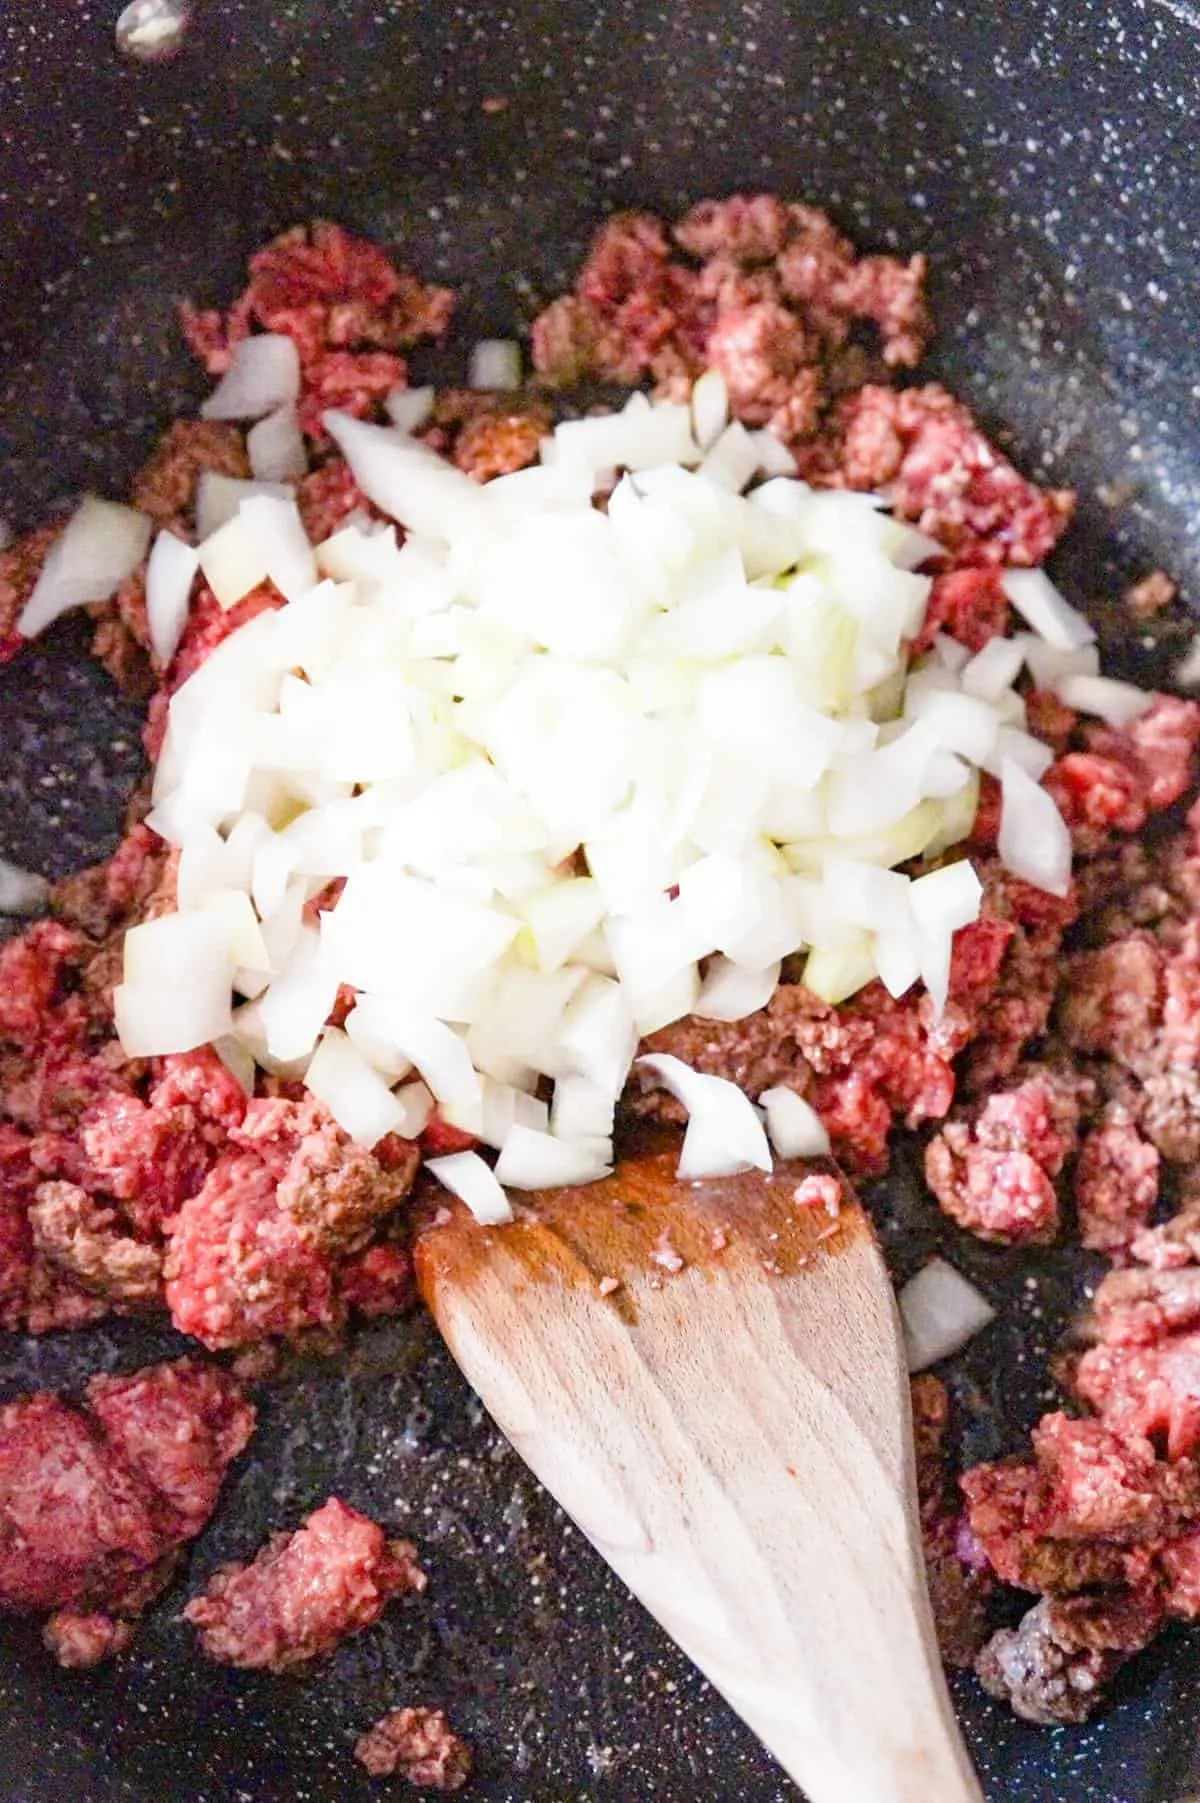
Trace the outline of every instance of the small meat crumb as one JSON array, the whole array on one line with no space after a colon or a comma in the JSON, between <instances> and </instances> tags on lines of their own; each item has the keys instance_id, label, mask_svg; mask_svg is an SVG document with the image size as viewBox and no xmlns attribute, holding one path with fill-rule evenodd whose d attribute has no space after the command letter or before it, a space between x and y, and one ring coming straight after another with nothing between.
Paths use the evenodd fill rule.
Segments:
<instances>
[{"instance_id":1,"label":"small meat crumb","mask_svg":"<svg viewBox=\"0 0 1200 1803\"><path fill-rule=\"evenodd\" d=\"M800 1207L821 1207L834 1221L839 1217L841 1206L841 1188L836 1178L828 1175L816 1175L805 1178L793 1191L793 1201Z\"/></svg>"},{"instance_id":2,"label":"small meat crumb","mask_svg":"<svg viewBox=\"0 0 1200 1803\"><path fill-rule=\"evenodd\" d=\"M1177 592L1177 585L1163 570L1158 569L1131 586L1124 595L1124 604L1127 611L1134 619L1142 620L1153 617L1173 600Z\"/></svg>"},{"instance_id":3,"label":"small meat crumb","mask_svg":"<svg viewBox=\"0 0 1200 1803\"><path fill-rule=\"evenodd\" d=\"M183 1616L198 1629L204 1655L223 1664L282 1672L332 1651L344 1637L374 1625L394 1593L424 1590L426 1579L410 1542L386 1540L383 1529L333 1497L295 1532L275 1535L249 1565L232 1565L216 1571L205 1592L188 1603Z\"/></svg>"},{"instance_id":4,"label":"small meat crumb","mask_svg":"<svg viewBox=\"0 0 1200 1803\"><path fill-rule=\"evenodd\" d=\"M117 1619L104 1613L80 1613L69 1610L60 1610L51 1615L44 1625L42 1639L47 1649L64 1669L90 1669L125 1650L133 1640L134 1628L132 1622Z\"/></svg>"},{"instance_id":5,"label":"small meat crumb","mask_svg":"<svg viewBox=\"0 0 1200 1803\"><path fill-rule=\"evenodd\" d=\"M685 1261L671 1242L665 1229L655 1245L650 1255L652 1261L661 1268L673 1274L684 1269Z\"/></svg>"},{"instance_id":6,"label":"small meat crumb","mask_svg":"<svg viewBox=\"0 0 1200 1803\"><path fill-rule=\"evenodd\" d=\"M450 1728L444 1711L420 1707L405 1707L390 1712L357 1740L354 1755L372 1778L400 1773L416 1788L447 1792L460 1790L470 1776L472 1760L467 1746Z\"/></svg>"},{"instance_id":7,"label":"small meat crumb","mask_svg":"<svg viewBox=\"0 0 1200 1803\"><path fill-rule=\"evenodd\" d=\"M621 1287L620 1280L610 1275L606 1275L599 1280L596 1287L599 1295L605 1297L613 1294Z\"/></svg>"}]
</instances>

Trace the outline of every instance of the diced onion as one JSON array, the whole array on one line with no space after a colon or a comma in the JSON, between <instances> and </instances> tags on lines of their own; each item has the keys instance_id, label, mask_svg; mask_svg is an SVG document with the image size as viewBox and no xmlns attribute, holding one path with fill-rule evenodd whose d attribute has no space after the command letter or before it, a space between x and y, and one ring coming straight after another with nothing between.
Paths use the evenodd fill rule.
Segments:
<instances>
[{"instance_id":1,"label":"diced onion","mask_svg":"<svg viewBox=\"0 0 1200 1803\"><path fill-rule=\"evenodd\" d=\"M408 434L414 433L429 419L434 407L436 395L433 386L414 388L396 388L389 393L385 401L385 409L392 423L401 431Z\"/></svg>"},{"instance_id":2,"label":"diced onion","mask_svg":"<svg viewBox=\"0 0 1200 1803\"><path fill-rule=\"evenodd\" d=\"M665 1053L639 1057L638 1067L652 1071L661 1083L688 1111L688 1123L678 1166L678 1176L686 1179L732 1175L754 1167L769 1172L772 1167L770 1147L760 1116L742 1090L727 1080L695 1071L678 1058Z\"/></svg>"},{"instance_id":3,"label":"diced onion","mask_svg":"<svg viewBox=\"0 0 1200 1803\"><path fill-rule=\"evenodd\" d=\"M915 1374L960 1350L995 1318L995 1310L983 1295L948 1262L935 1256L900 1291L898 1300L904 1331L909 1372Z\"/></svg>"},{"instance_id":4,"label":"diced onion","mask_svg":"<svg viewBox=\"0 0 1200 1803\"><path fill-rule=\"evenodd\" d=\"M1097 635L1084 616L1071 606L1041 569L1007 569L1002 574L1001 585L1010 601L1033 631L1058 651L1070 651L1091 644Z\"/></svg>"},{"instance_id":5,"label":"diced onion","mask_svg":"<svg viewBox=\"0 0 1200 1803\"><path fill-rule=\"evenodd\" d=\"M521 383L521 350L516 340L481 340L473 347L469 363L468 384L472 389L504 391L518 388Z\"/></svg>"},{"instance_id":6,"label":"diced onion","mask_svg":"<svg viewBox=\"0 0 1200 1803\"><path fill-rule=\"evenodd\" d=\"M267 407L249 434L254 481L206 474L197 493L198 552L161 533L148 574L148 617L159 662L176 652L196 563L224 608L269 581L279 604L228 636L171 696L150 821L179 851L180 946L133 937L117 1012L140 1055L176 1049L207 1025L244 1076L246 1060L310 1086L356 1139L421 1132L431 1110L500 1154L478 1191L592 1181L610 1167L615 1110L643 1037L689 1015L735 1022L770 1004L784 960L801 955L808 988L835 1005L876 979L895 997L922 980L935 1010L945 1005L955 933L978 916L979 880L965 859L912 879L899 867L963 841L976 818L981 770L1002 778L1001 854L1017 873L1060 894L1070 879L1070 841L1050 797L1036 785L1051 752L1028 732L1020 669L1113 717L1134 704L1122 686L1101 684L1091 635L1039 572L1010 573L1035 631L995 640L974 656L942 634L919 661L910 652L928 607L935 542L890 516L880 497L810 490L778 438L731 421L725 380L710 371L684 402L633 395L618 413L564 421L542 444L540 463L480 486L413 436L430 416L432 391L394 390L386 427L331 411L324 421L366 499L395 524L353 513L314 552L292 486L306 466L293 395L269 387L271 347L258 336L218 392L217 409ZM771 1165L763 1119L739 1089L669 1058L646 1063L690 1113L680 1168L685 1178ZM787 1091L764 1104L779 1144L824 1147L819 1120ZM475 380L518 380L509 345L477 346ZM342 1027L328 1025L345 990L356 993Z\"/></svg>"},{"instance_id":7,"label":"diced onion","mask_svg":"<svg viewBox=\"0 0 1200 1803\"><path fill-rule=\"evenodd\" d=\"M309 1063L304 1080L307 1090L326 1106L336 1122L358 1143L369 1149L388 1133L400 1132L405 1120L405 1109L344 1032L334 1028L326 1029Z\"/></svg>"},{"instance_id":8,"label":"diced onion","mask_svg":"<svg viewBox=\"0 0 1200 1803\"><path fill-rule=\"evenodd\" d=\"M426 1160L426 1169L452 1193L464 1202L478 1223L485 1226L506 1224L514 1218L510 1201L492 1169L478 1153L465 1151Z\"/></svg>"},{"instance_id":9,"label":"diced onion","mask_svg":"<svg viewBox=\"0 0 1200 1803\"><path fill-rule=\"evenodd\" d=\"M0 913L12 916L26 916L38 914L44 907L49 897L49 882L42 876L24 869L0 857Z\"/></svg>"},{"instance_id":10,"label":"diced onion","mask_svg":"<svg viewBox=\"0 0 1200 1803\"><path fill-rule=\"evenodd\" d=\"M1114 728L1123 728L1148 710L1154 699L1153 695L1131 684L1098 675L1076 674L1063 677L1055 686L1055 692L1064 704L1080 712L1098 717Z\"/></svg>"},{"instance_id":11,"label":"diced onion","mask_svg":"<svg viewBox=\"0 0 1200 1803\"><path fill-rule=\"evenodd\" d=\"M495 1167L496 1180L502 1185L527 1190L588 1184L606 1175L611 1168L611 1147L605 1156L597 1153L594 1141L564 1140L518 1123L511 1131Z\"/></svg>"},{"instance_id":12,"label":"diced onion","mask_svg":"<svg viewBox=\"0 0 1200 1803\"><path fill-rule=\"evenodd\" d=\"M1001 819L997 846L1002 863L1015 875L1055 895L1065 896L1070 888L1071 845L1069 832L1051 795L1011 760L1005 760L1001 769Z\"/></svg>"},{"instance_id":13,"label":"diced onion","mask_svg":"<svg viewBox=\"0 0 1200 1803\"><path fill-rule=\"evenodd\" d=\"M157 535L148 561L145 582L147 624L153 652L161 666L169 664L177 647L186 621L192 585L199 565L199 553L168 529L162 529Z\"/></svg>"},{"instance_id":14,"label":"diced onion","mask_svg":"<svg viewBox=\"0 0 1200 1803\"><path fill-rule=\"evenodd\" d=\"M200 409L201 418L216 421L257 420L296 400L300 389L300 367L298 350L294 341L284 334L259 334L244 338L233 346L229 369Z\"/></svg>"},{"instance_id":15,"label":"diced onion","mask_svg":"<svg viewBox=\"0 0 1200 1803\"><path fill-rule=\"evenodd\" d=\"M204 471L201 476L197 488L195 507L196 535L201 542L209 538L237 514L243 500L265 495L283 499L291 499L294 491L289 484L230 477L215 471Z\"/></svg>"},{"instance_id":16,"label":"diced onion","mask_svg":"<svg viewBox=\"0 0 1200 1803\"><path fill-rule=\"evenodd\" d=\"M818 1113L807 1100L786 1086L776 1086L764 1091L758 1100L765 1113L767 1133L775 1152L784 1159L806 1158L827 1155L831 1149L829 1135Z\"/></svg>"},{"instance_id":17,"label":"diced onion","mask_svg":"<svg viewBox=\"0 0 1200 1803\"><path fill-rule=\"evenodd\" d=\"M252 474L256 479L281 483L297 481L308 472L308 459L294 404L289 403L278 408L259 421L247 433L246 446Z\"/></svg>"},{"instance_id":18,"label":"diced onion","mask_svg":"<svg viewBox=\"0 0 1200 1803\"><path fill-rule=\"evenodd\" d=\"M51 548L31 593L16 622L16 632L29 639L43 631L59 615L76 607L108 600L135 571L145 555L151 532L151 520L136 509L86 496Z\"/></svg>"},{"instance_id":19,"label":"diced onion","mask_svg":"<svg viewBox=\"0 0 1200 1803\"><path fill-rule=\"evenodd\" d=\"M770 999L779 980L780 963L776 961L760 969L749 968L719 955L710 961L692 1011L703 1018L727 1021L739 1020L763 1008Z\"/></svg>"}]
</instances>

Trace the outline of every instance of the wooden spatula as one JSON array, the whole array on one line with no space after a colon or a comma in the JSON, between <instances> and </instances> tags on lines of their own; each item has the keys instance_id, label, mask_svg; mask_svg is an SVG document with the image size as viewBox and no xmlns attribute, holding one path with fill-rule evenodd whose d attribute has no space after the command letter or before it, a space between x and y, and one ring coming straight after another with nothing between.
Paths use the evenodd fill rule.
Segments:
<instances>
[{"instance_id":1,"label":"wooden spatula","mask_svg":"<svg viewBox=\"0 0 1200 1803\"><path fill-rule=\"evenodd\" d=\"M837 1175L825 1162L694 1183L676 1179L677 1140L643 1141L604 1183L540 1193L512 1226L482 1230L461 1208L439 1208L418 1235L417 1280L452 1354L503 1432L596 1548L816 1803L980 1803L980 1791L949 1707L926 1594L916 1504L908 1388L893 1294L868 1218L839 1175L836 1215L798 1186L811 1174Z\"/></svg>"}]
</instances>

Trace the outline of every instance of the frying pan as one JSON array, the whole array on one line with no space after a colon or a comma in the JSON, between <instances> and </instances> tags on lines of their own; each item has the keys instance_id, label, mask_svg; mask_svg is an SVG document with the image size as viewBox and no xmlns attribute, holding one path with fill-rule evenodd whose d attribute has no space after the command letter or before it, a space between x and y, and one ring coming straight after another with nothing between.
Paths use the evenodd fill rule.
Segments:
<instances>
[{"instance_id":1,"label":"frying pan","mask_svg":"<svg viewBox=\"0 0 1200 1803\"><path fill-rule=\"evenodd\" d=\"M568 280L593 226L615 206L646 205L670 212L703 195L763 187L822 202L862 244L929 252L941 334L931 367L969 400L1027 469L1081 489L1080 519L1055 567L1075 597L1093 600L1161 562L1200 599L1200 189L1194 123L1200 104L1200 14L1191 0L1010 0L1001 9L937 0L876 4L617 0L200 0L184 50L171 64L143 67L116 54L110 0L14 0L0 17L0 516L23 528L86 485L117 495L161 427L201 392L172 325L177 298L231 295L246 251L293 221L321 214L368 233L462 294L460 343L510 329ZM479 1802L783 1803L794 1794L747 1734L601 1567L483 1419L421 1318L362 1331L343 1362L293 1361L259 1395L263 1426L191 1560L190 1586L334 1492L421 1541L431 1574L429 1599L345 1646L312 1677L291 1682L201 1665L169 1595L123 1660L84 1677L52 1669L26 1624L0 1626L0 1798L5 1803L323 1803L378 1795L348 1756L354 1735L398 1702L439 1702L477 1751ZM111 849L122 796L136 773L136 721L79 655L79 630L63 622L34 656L0 672L0 851L55 875ZM1200 1785L1196 1644L1179 1632L1128 1668L1106 1713L1088 1729L1047 1732L1019 1725L962 1678L955 1691L990 1797L1008 1803L1180 1803ZM901 1276L938 1243L1002 1305L1001 1319L950 1372L965 1457L1005 1451L1048 1403L1044 1356L1097 1273L1079 1253L997 1254L936 1223L902 1167L872 1198ZM179 1351L168 1332L101 1329L2 1347L5 1395ZM1112 617L1105 619L1111 661L1139 680L1154 679L1181 648ZM462 348L431 361L431 374L462 373Z\"/></svg>"}]
</instances>

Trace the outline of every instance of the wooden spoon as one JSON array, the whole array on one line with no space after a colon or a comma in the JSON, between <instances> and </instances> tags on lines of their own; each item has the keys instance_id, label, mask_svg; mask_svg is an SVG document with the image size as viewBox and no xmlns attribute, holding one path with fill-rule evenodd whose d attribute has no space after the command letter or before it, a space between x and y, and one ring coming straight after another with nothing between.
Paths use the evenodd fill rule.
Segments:
<instances>
[{"instance_id":1,"label":"wooden spoon","mask_svg":"<svg viewBox=\"0 0 1200 1803\"><path fill-rule=\"evenodd\" d=\"M980 1803L981 1795L949 1706L927 1597L917 1513L908 1385L893 1294L869 1220L838 1174L839 1212L796 1199L803 1177L836 1174L828 1161L694 1183L676 1179L677 1140L644 1140L604 1183L543 1193L507 1227L483 1230L460 1208L438 1208L418 1235L417 1282L455 1359L509 1440L619 1575L816 1803Z\"/></svg>"}]
</instances>

